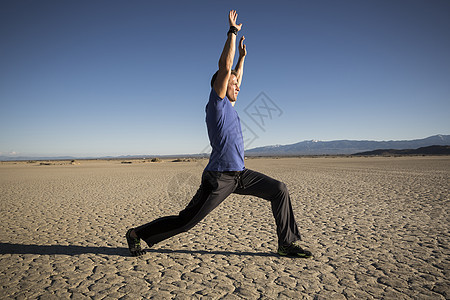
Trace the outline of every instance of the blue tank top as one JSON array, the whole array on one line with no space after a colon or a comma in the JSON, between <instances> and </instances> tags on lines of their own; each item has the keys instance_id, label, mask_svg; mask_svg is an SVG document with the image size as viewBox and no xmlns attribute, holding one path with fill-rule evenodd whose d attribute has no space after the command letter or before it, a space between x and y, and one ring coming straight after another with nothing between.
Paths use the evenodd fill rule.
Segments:
<instances>
[{"instance_id":1,"label":"blue tank top","mask_svg":"<svg viewBox=\"0 0 450 300\"><path fill-rule=\"evenodd\" d=\"M227 97L222 100L212 88L210 95L208 104L206 106L206 121L209 139L212 150L208 164L205 169L208 171L240 171L244 170L244 145L239 116L230 102Z\"/></svg>"}]
</instances>

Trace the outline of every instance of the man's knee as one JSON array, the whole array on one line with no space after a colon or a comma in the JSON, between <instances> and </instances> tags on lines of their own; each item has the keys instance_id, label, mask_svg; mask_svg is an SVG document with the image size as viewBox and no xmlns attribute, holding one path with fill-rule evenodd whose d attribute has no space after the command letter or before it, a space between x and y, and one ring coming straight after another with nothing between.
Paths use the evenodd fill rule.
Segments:
<instances>
[{"instance_id":1,"label":"man's knee","mask_svg":"<svg viewBox=\"0 0 450 300\"><path fill-rule=\"evenodd\" d=\"M288 189L285 183L284 183L280 181L276 181L274 185L273 191L275 192L275 197L281 196L288 195Z\"/></svg>"},{"instance_id":2,"label":"man's knee","mask_svg":"<svg viewBox=\"0 0 450 300\"><path fill-rule=\"evenodd\" d=\"M278 181L277 184L277 188L278 190L283 192L285 193L289 192L288 191L286 184L282 182Z\"/></svg>"}]
</instances>

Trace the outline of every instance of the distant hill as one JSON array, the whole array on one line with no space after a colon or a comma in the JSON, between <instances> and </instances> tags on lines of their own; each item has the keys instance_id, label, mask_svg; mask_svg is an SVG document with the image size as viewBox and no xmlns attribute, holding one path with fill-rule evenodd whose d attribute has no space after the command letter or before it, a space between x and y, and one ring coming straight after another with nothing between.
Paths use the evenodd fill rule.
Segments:
<instances>
[{"instance_id":1,"label":"distant hill","mask_svg":"<svg viewBox=\"0 0 450 300\"><path fill-rule=\"evenodd\" d=\"M361 152L352 155L359 156L379 156L402 155L450 155L450 146L442 146L432 145L434 146L423 147L416 149L404 149L400 150L392 149L378 149L373 151Z\"/></svg>"},{"instance_id":2,"label":"distant hill","mask_svg":"<svg viewBox=\"0 0 450 300\"><path fill-rule=\"evenodd\" d=\"M371 151L379 149L393 149L397 150L404 149L414 149L436 145L439 146L445 146L450 145L450 135L436 135L422 139L394 141L380 141L358 140L315 141L315 140L303 141L295 144L270 146L261 147L250 149L245 151L245 156L287 156L310 155L337 155L342 154L347 155L362 152Z\"/></svg>"}]
</instances>

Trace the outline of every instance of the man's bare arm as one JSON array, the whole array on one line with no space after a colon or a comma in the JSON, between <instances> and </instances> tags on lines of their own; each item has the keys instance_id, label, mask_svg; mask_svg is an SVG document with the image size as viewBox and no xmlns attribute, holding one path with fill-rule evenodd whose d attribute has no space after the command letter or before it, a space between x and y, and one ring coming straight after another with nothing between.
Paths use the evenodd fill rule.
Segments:
<instances>
[{"instance_id":1,"label":"man's bare arm","mask_svg":"<svg viewBox=\"0 0 450 300\"><path fill-rule=\"evenodd\" d=\"M219 70L214 85L214 89L218 96L223 99L226 96L228 81L230 77L234 59L235 54L236 42L236 35L233 33L228 33L227 41L226 42L219 61ZM230 27L233 26L240 30L243 24L236 24L237 16L237 12L233 10L229 12L229 23Z\"/></svg>"},{"instance_id":2,"label":"man's bare arm","mask_svg":"<svg viewBox=\"0 0 450 300\"><path fill-rule=\"evenodd\" d=\"M244 43L245 38L246 37L242 36L239 43L239 58L235 68L235 70L237 74L238 86L240 87L242 81L244 65L245 58L247 54L246 46Z\"/></svg>"}]
</instances>

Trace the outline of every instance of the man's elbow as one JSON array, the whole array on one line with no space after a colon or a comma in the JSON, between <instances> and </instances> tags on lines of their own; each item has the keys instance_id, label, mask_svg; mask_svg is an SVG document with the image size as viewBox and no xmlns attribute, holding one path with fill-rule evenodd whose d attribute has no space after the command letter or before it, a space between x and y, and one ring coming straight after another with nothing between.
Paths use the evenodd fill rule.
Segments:
<instances>
[{"instance_id":1,"label":"man's elbow","mask_svg":"<svg viewBox=\"0 0 450 300\"><path fill-rule=\"evenodd\" d=\"M219 70L228 71L226 72L231 72L232 68L232 66L233 62L228 60L219 60L219 65L218 63Z\"/></svg>"},{"instance_id":2,"label":"man's elbow","mask_svg":"<svg viewBox=\"0 0 450 300\"><path fill-rule=\"evenodd\" d=\"M219 70L225 73L225 72L227 73L231 73L232 69L232 66L230 65L225 64L223 65L219 64Z\"/></svg>"}]
</instances>

